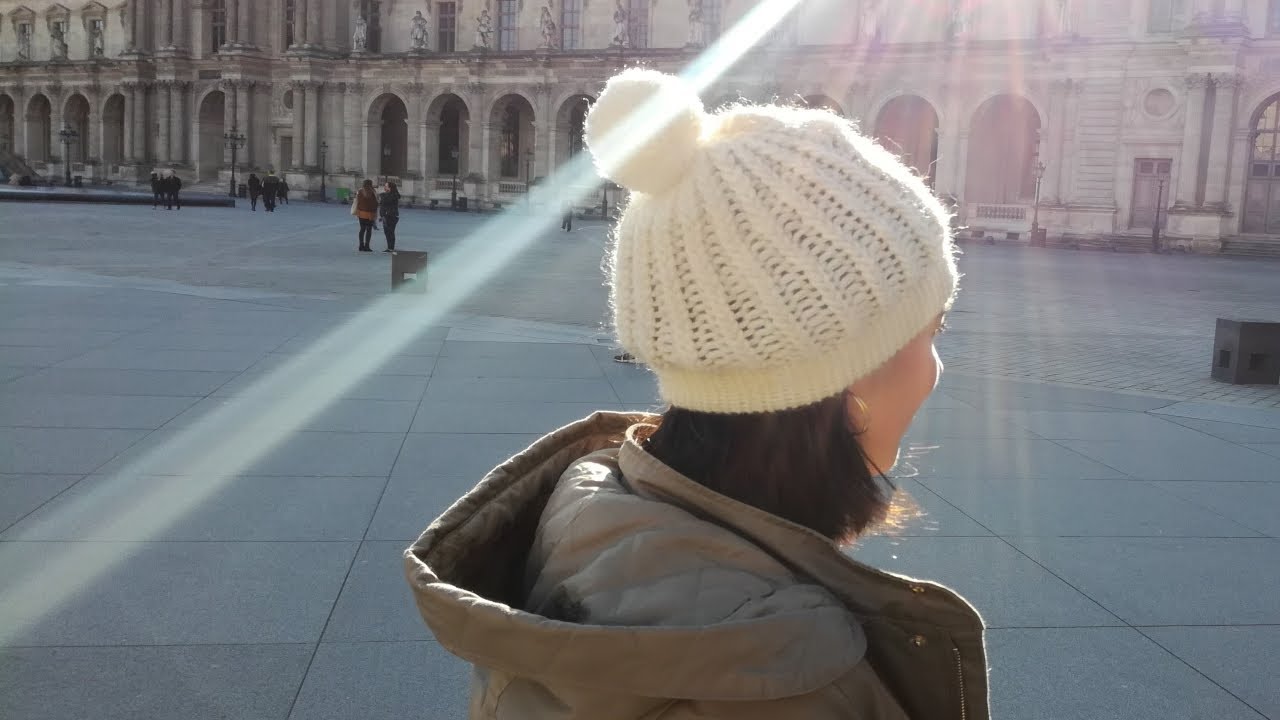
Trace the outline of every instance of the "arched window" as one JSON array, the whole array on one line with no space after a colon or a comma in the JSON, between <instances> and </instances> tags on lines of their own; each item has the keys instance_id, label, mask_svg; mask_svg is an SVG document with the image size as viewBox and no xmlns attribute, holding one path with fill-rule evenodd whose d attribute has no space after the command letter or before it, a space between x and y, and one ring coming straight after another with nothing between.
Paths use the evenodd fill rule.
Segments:
<instances>
[{"instance_id":1,"label":"arched window","mask_svg":"<svg viewBox=\"0 0 1280 720\"><path fill-rule=\"evenodd\" d=\"M1249 233L1280 234L1280 94L1270 97L1256 115L1252 135L1253 139L1243 217L1243 231Z\"/></svg>"},{"instance_id":2,"label":"arched window","mask_svg":"<svg viewBox=\"0 0 1280 720\"><path fill-rule=\"evenodd\" d=\"M499 0L498 7L497 27L498 37L498 50L507 52L514 51L518 48L518 16L519 4L518 0Z\"/></svg>"},{"instance_id":3,"label":"arched window","mask_svg":"<svg viewBox=\"0 0 1280 720\"><path fill-rule=\"evenodd\" d=\"M561 48L567 50L581 48L581 32L582 0L562 0L562 7L560 29L561 27Z\"/></svg>"},{"instance_id":4,"label":"arched window","mask_svg":"<svg viewBox=\"0 0 1280 720\"><path fill-rule=\"evenodd\" d=\"M227 43L227 12L225 0L210 0L210 51L215 53Z\"/></svg>"},{"instance_id":5,"label":"arched window","mask_svg":"<svg viewBox=\"0 0 1280 720\"><path fill-rule=\"evenodd\" d=\"M1268 34L1275 35L1280 35L1280 0L1271 0L1267 17L1267 22Z\"/></svg>"},{"instance_id":6,"label":"arched window","mask_svg":"<svg viewBox=\"0 0 1280 720\"><path fill-rule=\"evenodd\" d=\"M506 106L503 112L501 132L501 162L500 166L501 176L507 178L519 178L520 166L520 109L512 102Z\"/></svg>"}]
</instances>

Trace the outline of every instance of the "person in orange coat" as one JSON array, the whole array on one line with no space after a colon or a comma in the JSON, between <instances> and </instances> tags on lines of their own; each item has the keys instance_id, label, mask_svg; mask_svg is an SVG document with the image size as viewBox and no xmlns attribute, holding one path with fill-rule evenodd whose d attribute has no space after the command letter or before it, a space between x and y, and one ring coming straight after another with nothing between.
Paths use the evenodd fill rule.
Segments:
<instances>
[{"instance_id":1,"label":"person in orange coat","mask_svg":"<svg viewBox=\"0 0 1280 720\"><path fill-rule=\"evenodd\" d=\"M378 207L378 197L371 180L366 179L356 195L354 202L354 215L359 219L358 250L362 252L372 252L370 244Z\"/></svg>"}]
</instances>

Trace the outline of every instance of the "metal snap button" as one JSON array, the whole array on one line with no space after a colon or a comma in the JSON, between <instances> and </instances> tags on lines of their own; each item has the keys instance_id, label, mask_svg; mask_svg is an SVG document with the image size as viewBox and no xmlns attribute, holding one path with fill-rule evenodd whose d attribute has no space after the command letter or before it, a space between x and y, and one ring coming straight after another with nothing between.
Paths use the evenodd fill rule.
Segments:
<instances>
[{"instance_id":1,"label":"metal snap button","mask_svg":"<svg viewBox=\"0 0 1280 720\"><path fill-rule=\"evenodd\" d=\"M925 588L920 585L912 585L910 588L912 593L918 594L922 594L925 592Z\"/></svg>"},{"instance_id":2,"label":"metal snap button","mask_svg":"<svg viewBox=\"0 0 1280 720\"><path fill-rule=\"evenodd\" d=\"M926 646L928 640L922 635L914 635L908 640L912 645L918 648Z\"/></svg>"}]
</instances>

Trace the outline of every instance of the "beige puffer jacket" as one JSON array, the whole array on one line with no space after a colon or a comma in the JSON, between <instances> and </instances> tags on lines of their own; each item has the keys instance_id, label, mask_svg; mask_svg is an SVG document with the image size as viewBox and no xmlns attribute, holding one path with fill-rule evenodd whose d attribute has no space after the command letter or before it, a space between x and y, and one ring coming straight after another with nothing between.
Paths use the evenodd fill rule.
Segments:
<instances>
[{"instance_id":1,"label":"beige puffer jacket","mask_svg":"<svg viewBox=\"0 0 1280 720\"><path fill-rule=\"evenodd\" d=\"M653 416L599 413L553 433L496 469L433 524L405 554L407 575L423 618L445 648L476 665L470 709L471 718L662 718L803 718L985 720L988 715L982 619L967 603L942 586L895 576L854 562L829 541L810 531L714 493L669 469L628 438L631 425L653 420Z\"/></svg>"}]
</instances>

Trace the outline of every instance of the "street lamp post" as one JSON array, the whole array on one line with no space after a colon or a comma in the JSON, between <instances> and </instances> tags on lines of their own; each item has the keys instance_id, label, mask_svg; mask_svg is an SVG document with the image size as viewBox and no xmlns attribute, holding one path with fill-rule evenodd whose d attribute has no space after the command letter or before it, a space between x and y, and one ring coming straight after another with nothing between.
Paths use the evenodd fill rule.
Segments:
<instances>
[{"instance_id":1,"label":"street lamp post","mask_svg":"<svg viewBox=\"0 0 1280 720\"><path fill-rule=\"evenodd\" d=\"M70 165L71 167L71 157L69 148L75 141L79 133L68 125L58 133L64 148L63 154L65 174L65 185L69 187L72 183Z\"/></svg>"},{"instance_id":2,"label":"street lamp post","mask_svg":"<svg viewBox=\"0 0 1280 720\"><path fill-rule=\"evenodd\" d=\"M320 202L326 202L326 158L328 146L326 141L322 140L319 145L320 173Z\"/></svg>"},{"instance_id":3,"label":"street lamp post","mask_svg":"<svg viewBox=\"0 0 1280 720\"><path fill-rule=\"evenodd\" d=\"M459 149L455 146L451 151L451 156L453 163L453 173L451 189L451 209L457 209L457 189L458 169Z\"/></svg>"},{"instance_id":4,"label":"street lamp post","mask_svg":"<svg viewBox=\"0 0 1280 720\"><path fill-rule=\"evenodd\" d=\"M531 173L534 154L532 147L525 152L526 158L526 204L531 206L532 181L532 177Z\"/></svg>"},{"instance_id":5,"label":"street lamp post","mask_svg":"<svg viewBox=\"0 0 1280 720\"><path fill-rule=\"evenodd\" d=\"M236 188L236 177L237 153L238 149L244 145L246 140L246 136L238 132L234 126L231 132L224 134L224 141L231 151L231 170L229 195L233 198L237 197Z\"/></svg>"},{"instance_id":6,"label":"street lamp post","mask_svg":"<svg viewBox=\"0 0 1280 720\"><path fill-rule=\"evenodd\" d=\"M1152 249L1154 253L1159 253L1161 249L1160 243L1161 233L1161 210L1163 202L1163 189L1165 182L1165 177L1159 177L1157 199L1155 207L1155 214L1152 231Z\"/></svg>"},{"instance_id":7,"label":"street lamp post","mask_svg":"<svg viewBox=\"0 0 1280 720\"><path fill-rule=\"evenodd\" d=\"M1033 211L1033 219L1031 229L1031 236L1032 244L1037 245L1044 244L1039 223L1039 210L1041 187L1042 180L1047 167L1043 162L1038 160L1033 168L1033 172L1035 180L1035 195Z\"/></svg>"}]
</instances>

